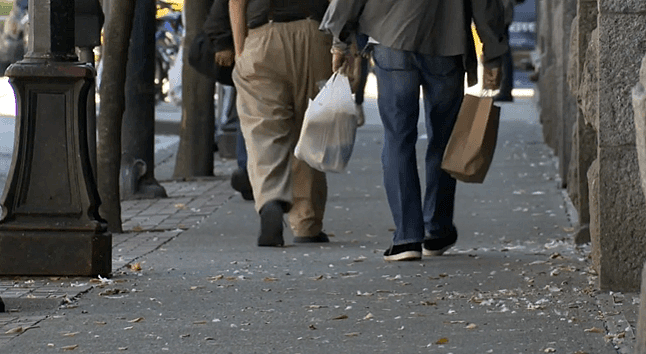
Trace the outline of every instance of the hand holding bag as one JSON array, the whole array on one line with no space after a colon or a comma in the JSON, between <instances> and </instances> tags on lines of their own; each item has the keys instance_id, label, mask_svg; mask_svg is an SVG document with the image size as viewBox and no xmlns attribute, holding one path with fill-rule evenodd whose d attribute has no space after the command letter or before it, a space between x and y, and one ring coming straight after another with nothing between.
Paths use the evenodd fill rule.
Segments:
<instances>
[{"instance_id":1,"label":"hand holding bag","mask_svg":"<svg viewBox=\"0 0 646 354\"><path fill-rule=\"evenodd\" d=\"M494 105L492 97L480 97L467 94L465 95L458 114L457 120L444 153L441 168L457 180L470 183L483 183L492 161L497 140L500 114L500 108Z\"/></svg>"},{"instance_id":2,"label":"hand holding bag","mask_svg":"<svg viewBox=\"0 0 646 354\"><path fill-rule=\"evenodd\" d=\"M348 164L353 150L358 122L359 113L352 96L350 85L348 78L338 73L334 73L314 99L309 101L299 139L294 153L297 158L305 162L313 168L325 172L342 172Z\"/></svg>"}]
</instances>

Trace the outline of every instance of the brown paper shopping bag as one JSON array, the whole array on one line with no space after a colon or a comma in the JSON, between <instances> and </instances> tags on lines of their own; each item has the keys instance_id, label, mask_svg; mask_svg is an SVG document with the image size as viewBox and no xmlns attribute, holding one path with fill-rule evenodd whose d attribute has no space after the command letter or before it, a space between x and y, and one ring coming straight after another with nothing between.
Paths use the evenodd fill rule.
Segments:
<instances>
[{"instance_id":1,"label":"brown paper shopping bag","mask_svg":"<svg viewBox=\"0 0 646 354\"><path fill-rule=\"evenodd\" d=\"M457 180L472 183L482 183L484 180L491 163L496 145L500 113L500 107L493 105L493 97L480 97L467 94L464 98L453 130L443 156L441 168Z\"/></svg>"}]
</instances>

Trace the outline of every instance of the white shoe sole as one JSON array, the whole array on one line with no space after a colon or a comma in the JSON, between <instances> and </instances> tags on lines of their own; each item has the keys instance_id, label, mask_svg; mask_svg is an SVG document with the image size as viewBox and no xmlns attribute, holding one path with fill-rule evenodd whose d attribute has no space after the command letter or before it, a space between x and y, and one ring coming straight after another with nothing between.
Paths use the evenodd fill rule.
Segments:
<instances>
[{"instance_id":1,"label":"white shoe sole","mask_svg":"<svg viewBox=\"0 0 646 354\"><path fill-rule=\"evenodd\" d=\"M431 250L424 248L422 249L423 256L431 256L429 257L435 256L439 256L443 255L446 251L455 245L455 243L452 244L447 246L439 250Z\"/></svg>"},{"instance_id":2,"label":"white shoe sole","mask_svg":"<svg viewBox=\"0 0 646 354\"><path fill-rule=\"evenodd\" d=\"M406 251L397 254L386 256L384 256L384 260L387 261L402 261L417 260L421 259L422 255L421 252L417 251Z\"/></svg>"}]
</instances>

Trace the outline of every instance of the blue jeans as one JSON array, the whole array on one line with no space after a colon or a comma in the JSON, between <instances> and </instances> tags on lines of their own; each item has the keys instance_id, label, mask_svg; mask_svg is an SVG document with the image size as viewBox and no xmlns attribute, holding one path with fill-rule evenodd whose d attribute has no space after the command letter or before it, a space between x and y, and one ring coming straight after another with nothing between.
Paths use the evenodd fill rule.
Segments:
<instances>
[{"instance_id":1,"label":"blue jeans","mask_svg":"<svg viewBox=\"0 0 646 354\"><path fill-rule=\"evenodd\" d=\"M502 75L501 82L499 90L500 94L507 95L511 95L512 90L514 85L514 66L512 53L512 49L510 47L506 53L502 57ZM507 38L509 35L509 26L507 26L507 34Z\"/></svg>"},{"instance_id":2,"label":"blue jeans","mask_svg":"<svg viewBox=\"0 0 646 354\"><path fill-rule=\"evenodd\" d=\"M453 220L456 180L440 169L441 161L464 95L464 70L461 56L437 57L393 49L380 45L374 47L373 56L378 84L378 106L385 132L385 141L382 153L384 185L396 228L393 238L394 245L423 241L427 231L430 237L444 237L448 230L454 229ZM425 122L428 139L425 156L425 172L426 186L422 204L421 186L417 168L416 149L418 130L420 85L423 91Z\"/></svg>"}]
</instances>

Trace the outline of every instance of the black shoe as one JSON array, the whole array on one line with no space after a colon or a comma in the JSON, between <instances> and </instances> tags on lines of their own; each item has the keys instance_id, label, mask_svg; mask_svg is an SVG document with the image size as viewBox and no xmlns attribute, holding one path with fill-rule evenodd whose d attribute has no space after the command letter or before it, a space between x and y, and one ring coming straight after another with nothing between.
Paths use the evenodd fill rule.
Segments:
<instances>
[{"instance_id":1,"label":"black shoe","mask_svg":"<svg viewBox=\"0 0 646 354\"><path fill-rule=\"evenodd\" d=\"M453 228L444 234L446 235L442 237L433 237L425 239L423 246L423 256L441 256L445 252L456 244L457 240L457 230Z\"/></svg>"},{"instance_id":2,"label":"black shoe","mask_svg":"<svg viewBox=\"0 0 646 354\"><path fill-rule=\"evenodd\" d=\"M295 236L293 242L296 243L328 243L329 239L327 234L321 231L319 234L312 236Z\"/></svg>"},{"instance_id":3,"label":"black shoe","mask_svg":"<svg viewBox=\"0 0 646 354\"><path fill-rule=\"evenodd\" d=\"M283 232L283 218L284 210L282 202L273 200L267 203L263 206L260 212L260 233L258 239L258 246L265 247L281 247L284 245Z\"/></svg>"},{"instance_id":4,"label":"black shoe","mask_svg":"<svg viewBox=\"0 0 646 354\"><path fill-rule=\"evenodd\" d=\"M514 100L513 96L512 96L511 92L507 93L503 93L501 92L499 93L493 97L493 101L496 102L513 102Z\"/></svg>"},{"instance_id":5,"label":"black shoe","mask_svg":"<svg viewBox=\"0 0 646 354\"><path fill-rule=\"evenodd\" d=\"M244 200L254 200L252 189L249 178L248 173L246 169L239 168L233 172L231 176L231 185L233 189L241 193Z\"/></svg>"},{"instance_id":6,"label":"black shoe","mask_svg":"<svg viewBox=\"0 0 646 354\"><path fill-rule=\"evenodd\" d=\"M408 261L417 260L421 259L422 255L422 242L416 243L411 243L399 245L394 245L384 252L384 261Z\"/></svg>"}]
</instances>

